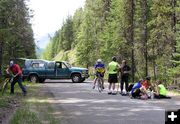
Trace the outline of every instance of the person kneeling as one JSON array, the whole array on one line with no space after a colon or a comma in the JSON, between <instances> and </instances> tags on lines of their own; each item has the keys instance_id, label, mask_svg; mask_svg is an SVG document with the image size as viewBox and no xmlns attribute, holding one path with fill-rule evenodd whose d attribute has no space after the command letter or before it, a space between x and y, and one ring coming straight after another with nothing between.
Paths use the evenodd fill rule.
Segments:
<instances>
[{"instance_id":1,"label":"person kneeling","mask_svg":"<svg viewBox=\"0 0 180 124\"><path fill-rule=\"evenodd\" d=\"M155 94L154 92L155 98L160 99L164 98L165 99L169 99L172 97L167 96L167 91L165 87L160 80L158 81L157 82L157 91Z\"/></svg>"}]
</instances>

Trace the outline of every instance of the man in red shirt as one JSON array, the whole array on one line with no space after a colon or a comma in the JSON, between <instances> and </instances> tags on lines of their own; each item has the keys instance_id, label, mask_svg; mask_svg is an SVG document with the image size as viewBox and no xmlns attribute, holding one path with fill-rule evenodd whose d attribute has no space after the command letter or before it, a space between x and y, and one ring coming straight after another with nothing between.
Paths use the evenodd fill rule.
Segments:
<instances>
[{"instance_id":1,"label":"man in red shirt","mask_svg":"<svg viewBox=\"0 0 180 124\"><path fill-rule=\"evenodd\" d=\"M22 72L18 64L15 64L14 61L10 61L10 65L7 69L6 72L9 74L11 71L13 75L13 82L11 84L11 94L14 94L14 86L16 83L17 81L18 83L20 88L22 89L24 97L27 93L27 92L26 88L22 85Z\"/></svg>"}]
</instances>

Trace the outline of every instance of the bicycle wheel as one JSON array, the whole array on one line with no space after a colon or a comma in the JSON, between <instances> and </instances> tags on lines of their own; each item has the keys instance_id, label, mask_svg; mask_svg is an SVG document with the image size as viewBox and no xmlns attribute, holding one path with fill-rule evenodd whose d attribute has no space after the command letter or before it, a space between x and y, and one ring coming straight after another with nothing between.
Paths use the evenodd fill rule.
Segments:
<instances>
[{"instance_id":1,"label":"bicycle wheel","mask_svg":"<svg viewBox=\"0 0 180 124\"><path fill-rule=\"evenodd\" d=\"M5 79L2 89L2 96L4 94L8 86L9 79Z\"/></svg>"},{"instance_id":2,"label":"bicycle wheel","mask_svg":"<svg viewBox=\"0 0 180 124\"><path fill-rule=\"evenodd\" d=\"M102 82L100 78L98 78L98 91L101 92L102 92L103 88L102 90Z\"/></svg>"}]
</instances>

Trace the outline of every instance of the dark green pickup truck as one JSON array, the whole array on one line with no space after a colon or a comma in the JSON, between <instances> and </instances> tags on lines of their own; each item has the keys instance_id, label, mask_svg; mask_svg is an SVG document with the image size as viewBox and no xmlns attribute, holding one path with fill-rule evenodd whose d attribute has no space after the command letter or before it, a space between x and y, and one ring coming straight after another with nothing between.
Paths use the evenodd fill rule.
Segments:
<instances>
[{"instance_id":1,"label":"dark green pickup truck","mask_svg":"<svg viewBox=\"0 0 180 124\"><path fill-rule=\"evenodd\" d=\"M24 59L25 63L23 69L23 78L26 79L30 80L32 82L41 82L41 83L45 81L45 79L72 79L72 81L76 83L81 82L83 82L85 79L89 77L88 71L89 70L85 68L73 67L67 62L63 61L51 61L35 59Z\"/></svg>"}]
</instances>

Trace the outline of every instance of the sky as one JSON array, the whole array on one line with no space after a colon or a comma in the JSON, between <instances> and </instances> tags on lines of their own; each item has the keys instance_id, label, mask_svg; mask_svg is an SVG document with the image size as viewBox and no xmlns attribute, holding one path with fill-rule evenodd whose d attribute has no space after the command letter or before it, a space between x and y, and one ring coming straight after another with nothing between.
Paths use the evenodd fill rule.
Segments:
<instances>
[{"instance_id":1,"label":"sky","mask_svg":"<svg viewBox=\"0 0 180 124\"><path fill-rule=\"evenodd\" d=\"M77 9L84 6L85 2L85 0L29 0L28 4L29 8L33 10L34 11L33 14L34 15L32 19L31 18L32 28L33 28L35 41L38 47L41 48L45 48L47 45L49 40L48 38L48 34L51 36L53 36L55 32L56 31L61 28L63 22L66 18L69 15L73 15L76 10Z\"/></svg>"}]
</instances>

